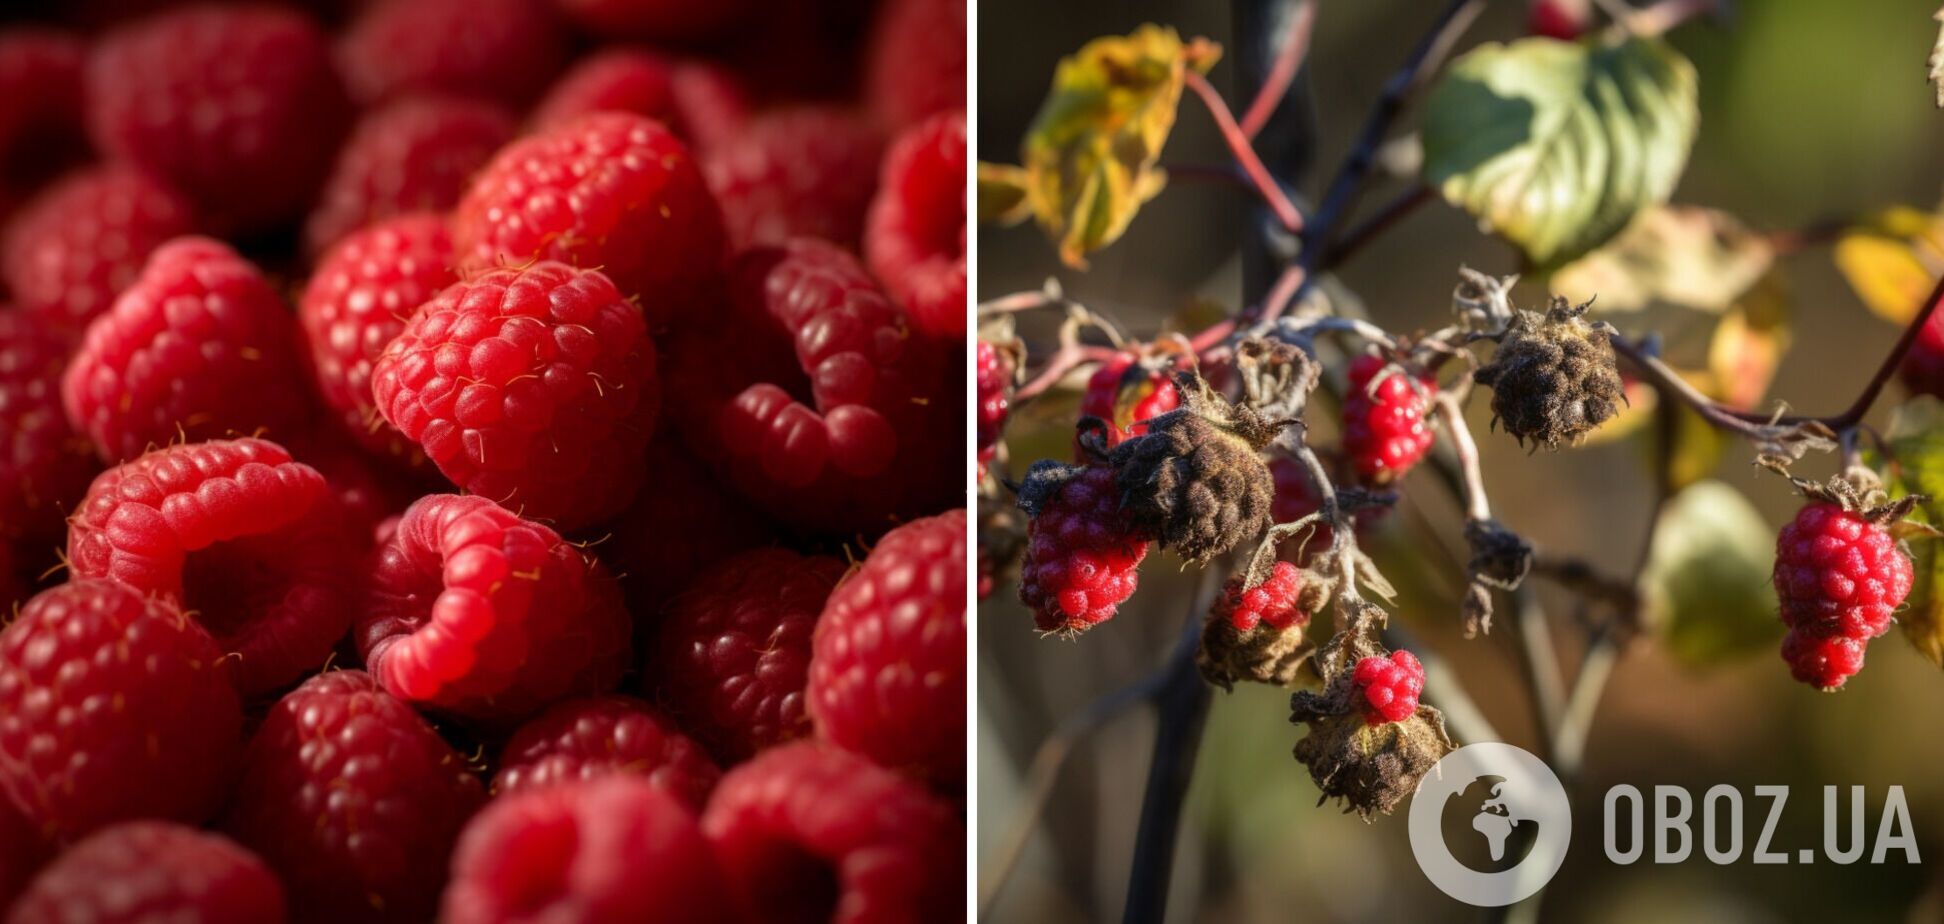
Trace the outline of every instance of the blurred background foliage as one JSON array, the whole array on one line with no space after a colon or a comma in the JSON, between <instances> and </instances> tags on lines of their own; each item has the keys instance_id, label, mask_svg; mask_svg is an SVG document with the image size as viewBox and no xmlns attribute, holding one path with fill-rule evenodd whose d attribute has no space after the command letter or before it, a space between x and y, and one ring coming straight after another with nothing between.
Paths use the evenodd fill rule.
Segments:
<instances>
[{"instance_id":1,"label":"blurred background foliage","mask_svg":"<svg viewBox=\"0 0 1944 924\"><path fill-rule=\"evenodd\" d=\"M1695 625L1638 639L1625 650L1598 711L1576 795L1576 844L1544 899L1544 921L1944 921L1944 678L1895 631L1870 646L1868 667L1836 695L1794 683L1776 653L1782 627L1771 619ZM1670 37L1700 72L1700 136L1673 202L1725 210L1760 232L1796 230L1904 204L1931 211L1944 191L1944 114L1934 110L1923 62L1937 36L1933 0L1743 0L1727 24L1689 23ZM1250 686L1215 698L1183 827L1169 919L1218 922L1475 920L1479 913L1436 892L1412 863L1401 814L1368 825L1325 805L1290 752L1300 730L1288 724L1287 692ZM1041 638L1005 581L979 607L979 854L987 858L1018 810L1025 764L1058 721L1160 664L1196 601L1199 572L1157 552L1142 567L1141 589L1115 619L1071 643ZM1069 295L1145 337L1174 320L1237 304L1245 196L1225 184L1178 176L1083 273L1062 268L1052 245L1032 226L979 230L978 291L982 300L1059 279ZM1871 826L1889 784L1906 788L1923 865L1610 864L1599 848L1601 793L1618 783L1741 788L1751 817L1763 811L1755 785L1796 787L1775 842L1788 852L1822 843L1821 785L1867 785ZM1138 709L1080 744L991 919L1007 922L1119 919L1154 723ZM1529 455L1488 427L1485 400L1470 407L1496 515L1543 549L1630 573L1654 504L1649 427L1576 450ZM1091 39L1155 22L1230 45L1227 4L1192 0L982 0L979 19L978 157L1013 163L1058 59ZM1460 579L1443 543L1456 542L1457 506L1422 468L1404 480L1404 507L1373 533L1372 549L1403 595L1394 616L1447 658L1501 736L1532 750L1541 748L1512 631L1464 641L1452 595ZM1804 413L1837 413L1861 388L1899 330L1865 308L1834 267L1830 247L1816 245L1781 259L1771 298L1785 310L1792 342L1766 395ZM1382 84L1442 4L1421 0L1321 0L1305 83L1318 119L1314 161L1296 187L1313 200L1350 143ZM1517 255L1452 208L1430 204L1337 271L1387 329L1431 328L1445 320L1459 263L1500 275L1517 271ZM1690 476L1718 478L1752 506L1692 497L1690 515L1724 534L1688 533L1690 556L1727 565L1697 579L1702 593L1764 579L1773 547L1745 541L1754 520L1772 533L1800 504L1780 479L1754 471L1746 445L1729 445L1719 457L1697 453ZM1075 395L1056 391L1015 415L1007 434L1013 464L1069 453ZM1227 156L1205 109L1187 99L1161 163L1223 163ZM1570 679L1584 638L1572 598L1537 583ZM1459 47L1523 34L1525 3L1495 0ZM1882 428L1903 394L1893 385L1869 420ZM1813 456L1800 471L1818 478L1835 470L1832 457ZM1660 315L1611 318L1636 337ZM1050 329L1026 325L1034 349L1049 349ZM1330 407L1317 403L1310 416L1326 440ZM1209 76L1221 88L1233 78L1226 59ZM1544 293L1522 285L1520 304L1534 305ZM1743 835L1751 845L1761 819L1749 817ZM1369 209L1400 185L1366 195Z\"/></svg>"}]
</instances>

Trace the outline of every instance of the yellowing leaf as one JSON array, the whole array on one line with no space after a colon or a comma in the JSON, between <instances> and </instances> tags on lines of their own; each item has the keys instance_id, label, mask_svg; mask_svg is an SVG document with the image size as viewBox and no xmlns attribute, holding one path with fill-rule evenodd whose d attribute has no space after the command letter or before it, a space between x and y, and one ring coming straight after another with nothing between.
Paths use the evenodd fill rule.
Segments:
<instances>
[{"instance_id":1,"label":"yellowing leaf","mask_svg":"<svg viewBox=\"0 0 1944 924\"><path fill-rule=\"evenodd\" d=\"M1886 472L1888 485L1896 497L1918 492L1928 497L1913 513L1913 519L1932 526L1944 525L1944 404L1929 396L1920 396L1899 407L1887 436L1894 461ZM1944 542L1932 539L1909 542L1907 547L1913 555L1914 585L1896 619L1909 642L1934 663L1944 668Z\"/></svg>"},{"instance_id":2,"label":"yellowing leaf","mask_svg":"<svg viewBox=\"0 0 1944 924\"><path fill-rule=\"evenodd\" d=\"M1709 348L1708 365L1713 381L1708 393L1717 400L1737 409L1752 410L1762 401L1791 339L1787 316L1786 294L1779 279L1769 276L1750 292L1717 323Z\"/></svg>"},{"instance_id":3,"label":"yellowing leaf","mask_svg":"<svg viewBox=\"0 0 1944 924\"><path fill-rule=\"evenodd\" d=\"M1122 234L1142 204L1160 192L1166 177L1155 165L1174 123L1187 69L1205 72L1219 58L1220 47L1201 39L1184 42L1173 29L1149 24L1125 36L1095 39L1057 65L1052 87L1023 143L1026 198L1031 212L1058 245L1063 262L1084 268L1086 255L1110 244Z\"/></svg>"},{"instance_id":4,"label":"yellowing leaf","mask_svg":"<svg viewBox=\"0 0 1944 924\"><path fill-rule=\"evenodd\" d=\"M1666 205L1645 208L1618 238L1553 273L1548 283L1552 292L1579 303L1597 296L1596 308L1602 312L1631 311L1659 304L1707 312L1723 312L1760 280L1773 264L1773 250L1765 238L1752 232L1728 213L1694 206Z\"/></svg>"},{"instance_id":5,"label":"yellowing leaf","mask_svg":"<svg viewBox=\"0 0 1944 924\"><path fill-rule=\"evenodd\" d=\"M1834 262L1869 309L1894 324L1904 325L1913 317L1944 267L1944 217L1901 205L1880 212L1844 234L1834 246Z\"/></svg>"},{"instance_id":6,"label":"yellowing leaf","mask_svg":"<svg viewBox=\"0 0 1944 924\"><path fill-rule=\"evenodd\" d=\"M1029 181L1028 172L1023 168L1010 165L979 162L977 166L977 218L982 223L1008 225L1015 224L1031 215L1027 185Z\"/></svg>"},{"instance_id":7,"label":"yellowing leaf","mask_svg":"<svg viewBox=\"0 0 1944 924\"><path fill-rule=\"evenodd\" d=\"M1574 44L1541 38L1483 45L1455 61L1425 101L1423 178L1449 201L1474 215L1484 227L1518 245L1540 267L1556 266L1598 247L1625 228L1644 207L1665 201L1683 172L1698 120L1696 74L1689 61L1657 38L1632 37L1610 42L1597 38Z\"/></svg>"},{"instance_id":8,"label":"yellowing leaf","mask_svg":"<svg viewBox=\"0 0 1944 924\"><path fill-rule=\"evenodd\" d=\"M1773 563L1773 531L1740 492L1719 481L1703 480L1688 486L1670 501L1660 515L1642 584L1650 623L1663 636L1670 652L1689 664L1704 665L1771 646L1782 633L1769 576Z\"/></svg>"}]
</instances>

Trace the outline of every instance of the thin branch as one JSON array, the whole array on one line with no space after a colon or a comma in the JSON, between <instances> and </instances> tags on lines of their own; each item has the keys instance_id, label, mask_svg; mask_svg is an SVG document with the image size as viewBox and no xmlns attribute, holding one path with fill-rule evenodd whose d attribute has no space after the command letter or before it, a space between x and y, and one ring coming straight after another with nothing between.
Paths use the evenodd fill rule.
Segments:
<instances>
[{"instance_id":1,"label":"thin branch","mask_svg":"<svg viewBox=\"0 0 1944 924\"><path fill-rule=\"evenodd\" d=\"M1434 190L1422 184L1414 185L1347 230L1330 246L1321 259L1319 268L1328 269L1341 265L1400 221L1437 196Z\"/></svg>"},{"instance_id":2,"label":"thin branch","mask_svg":"<svg viewBox=\"0 0 1944 924\"><path fill-rule=\"evenodd\" d=\"M1316 14L1316 0L1302 0L1290 24L1288 36L1263 84L1247 108L1240 122L1241 131L1246 138L1253 140L1273 115L1307 56Z\"/></svg>"},{"instance_id":3,"label":"thin branch","mask_svg":"<svg viewBox=\"0 0 1944 924\"><path fill-rule=\"evenodd\" d=\"M1491 519L1490 507L1483 482L1479 453L1456 397L1449 392L1440 392L1434 399L1436 409L1450 434L1463 480L1467 520L1485 522Z\"/></svg>"},{"instance_id":4,"label":"thin branch","mask_svg":"<svg viewBox=\"0 0 1944 924\"><path fill-rule=\"evenodd\" d=\"M1123 924L1159 924L1164 920L1182 809L1199 749L1212 689L1202 677L1196 663L1212 570L1204 570L1176 647L1169 660L1154 699L1158 714L1150 766L1138 824L1123 916Z\"/></svg>"},{"instance_id":5,"label":"thin branch","mask_svg":"<svg viewBox=\"0 0 1944 924\"><path fill-rule=\"evenodd\" d=\"M1546 613L1535 590L1528 584L1522 584L1513 594L1517 629L1528 682L1532 689L1537 723L1544 748L1548 755L1555 755L1557 748L1555 733L1561 721L1566 699L1565 684Z\"/></svg>"},{"instance_id":6,"label":"thin branch","mask_svg":"<svg viewBox=\"0 0 1944 924\"><path fill-rule=\"evenodd\" d=\"M1249 138L1237 124L1227 104L1205 77L1193 70L1187 70L1186 83L1202 100L1213 117L1221 134L1239 165L1250 180L1263 200L1276 215L1280 223L1290 232L1301 232L1305 220L1277 181L1270 174L1257 155Z\"/></svg>"}]
</instances>

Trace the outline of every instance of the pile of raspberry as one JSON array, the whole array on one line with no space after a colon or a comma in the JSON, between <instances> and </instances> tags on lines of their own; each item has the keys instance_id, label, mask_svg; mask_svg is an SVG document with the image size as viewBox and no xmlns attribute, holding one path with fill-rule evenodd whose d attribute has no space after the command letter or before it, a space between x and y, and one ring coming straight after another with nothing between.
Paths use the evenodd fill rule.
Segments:
<instances>
[{"instance_id":1,"label":"pile of raspberry","mask_svg":"<svg viewBox=\"0 0 1944 924\"><path fill-rule=\"evenodd\" d=\"M0 921L700 922L953 920L963 911L966 756L965 7L963 0L764 4L748 0L371 0L359 3L247 4L83 0L42 6L45 21L0 25Z\"/></svg>"}]
</instances>

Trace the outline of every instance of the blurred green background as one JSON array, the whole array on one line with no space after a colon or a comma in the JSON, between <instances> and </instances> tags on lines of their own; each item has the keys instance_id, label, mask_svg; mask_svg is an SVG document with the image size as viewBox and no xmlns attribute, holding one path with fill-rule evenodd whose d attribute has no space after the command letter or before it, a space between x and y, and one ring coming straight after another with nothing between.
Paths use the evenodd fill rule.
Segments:
<instances>
[{"instance_id":1,"label":"blurred green background","mask_svg":"<svg viewBox=\"0 0 1944 924\"><path fill-rule=\"evenodd\" d=\"M1839 694L1823 695L1791 680L1775 652L1781 626L1758 652L1703 669L1675 662L1651 636L1629 645L1600 705L1576 799L1576 843L1543 902L1543 921L1944 921L1944 676L1894 632L1870 645L1868 667ZM1699 68L1702 91L1701 135L1674 201L1726 209L1760 230L1790 229L1899 203L1934 208L1944 185L1944 114L1933 108L1923 62L1937 35L1935 0L1743 0L1729 24L1689 23L1671 37ZM1438 894L1412 863L1402 814L1365 823L1325 805L1289 751L1298 737L1284 691L1256 688L1216 695L1182 831L1169 914L1171 921L1476 921L1481 913ZM987 857L1018 810L1025 764L1057 721L1160 664L1191 608L1199 573L1157 553L1143 566L1140 591L1117 618L1072 643L1040 638L1005 582L979 608L979 855ZM1720 782L1742 789L1751 817L1767 810L1751 793L1761 783L1796 787L1775 842L1790 853L1822 842L1821 785L1867 785L1872 829L1887 785L1904 786L1924 860L1921 866L1708 864L1614 866L1599 850L1601 794L1618 783L1684 785L1696 796ZM1069 294L1147 336L1199 297L1233 306L1241 295L1236 243L1244 223L1243 197L1220 183L1176 180L1085 273L1064 271L1036 228L980 229L979 298L1032 288L1057 275ZM1006 922L1119 920L1154 723L1138 709L1079 745L991 919ZM1530 457L1502 434L1488 434L1485 400L1471 406L1496 515L1542 548L1629 572L1654 493L1640 438ZM1230 44L1226 3L985 0L979 6L978 156L1012 163L1058 59L1092 38L1155 21ZM1539 749L1512 632L1464 641L1445 587L1458 579L1442 553L1428 555L1427 522L1449 532L1457 521L1450 499L1421 471L1404 481L1405 510L1374 538L1380 562L1405 593L1395 617L1446 657L1503 738ZM1314 200L1382 85L1442 3L1429 0L1322 0L1307 73L1319 127L1317 159L1298 187ZM1898 333L1865 310L1818 247L1784 260L1796 343L1768 394L1805 413L1832 414L1850 401ZM1459 263L1499 274L1515 271L1514 252L1478 233L1468 217L1434 203L1338 272L1383 326L1402 331L1442 323ZM1043 399L1012 423L1014 466L1062 449L1073 399ZM1716 476L1745 493L1772 527L1799 506L1782 480L1753 470L1747 448L1731 447ZM1220 163L1226 156L1204 108L1188 99L1163 162ZM1539 583L1569 679L1584 639L1568 597ZM1522 34L1525 3L1495 0L1459 47ZM1880 424L1902 395L1893 386L1870 419ZM1826 455L1803 468L1818 478L1833 470ZM1210 77L1221 88L1232 78L1226 60ZM1751 846L1761 818L1750 817L1743 830Z\"/></svg>"}]
</instances>

